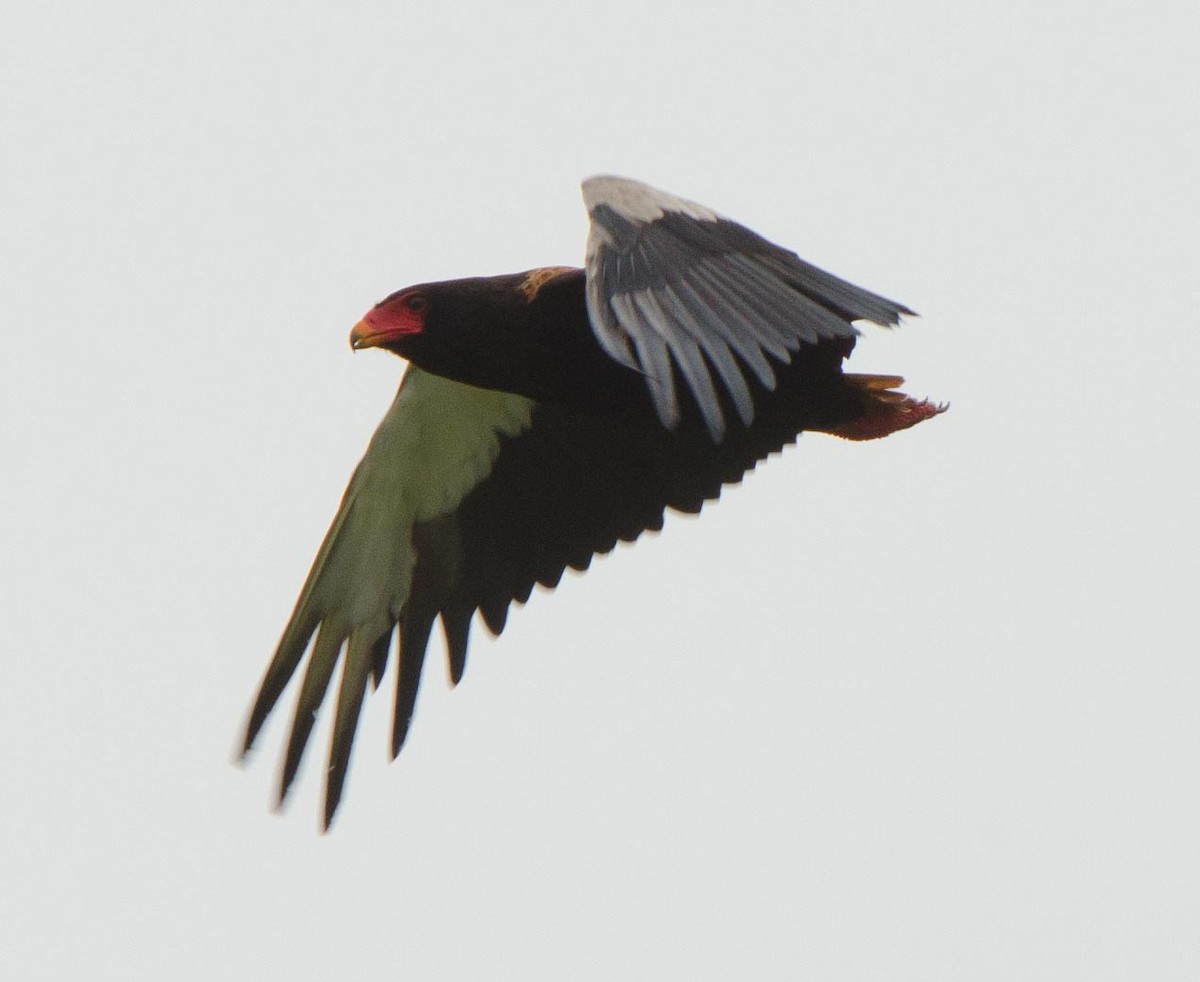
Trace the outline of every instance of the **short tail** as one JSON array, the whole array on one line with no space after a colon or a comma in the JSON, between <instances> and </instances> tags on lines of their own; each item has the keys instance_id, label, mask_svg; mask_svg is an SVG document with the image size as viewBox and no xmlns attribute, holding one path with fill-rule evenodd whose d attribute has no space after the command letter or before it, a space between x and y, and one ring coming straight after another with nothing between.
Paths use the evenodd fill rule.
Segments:
<instances>
[{"instance_id":1,"label":"short tail","mask_svg":"<svg viewBox=\"0 0 1200 982\"><path fill-rule=\"evenodd\" d=\"M903 377L847 373L843 377L861 405L861 412L848 421L817 429L846 439L859 441L881 438L900 430L908 428L945 411L949 404L936 404L924 399L918 400L896 390L903 382Z\"/></svg>"}]
</instances>

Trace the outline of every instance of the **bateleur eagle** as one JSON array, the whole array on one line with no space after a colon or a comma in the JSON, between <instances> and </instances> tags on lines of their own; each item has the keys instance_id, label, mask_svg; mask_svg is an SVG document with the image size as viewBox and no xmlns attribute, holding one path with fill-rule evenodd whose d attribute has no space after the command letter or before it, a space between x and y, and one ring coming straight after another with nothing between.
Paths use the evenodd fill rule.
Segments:
<instances>
[{"instance_id":1,"label":"bateleur eagle","mask_svg":"<svg viewBox=\"0 0 1200 982\"><path fill-rule=\"evenodd\" d=\"M880 437L927 419L945 408L896 392L900 377L845 374L841 365L854 346L858 319L893 326L909 309L829 274L703 206L622 177L600 176L582 182L590 223L584 268L546 267L516 274L420 284L394 292L368 312L351 332L352 348L384 347L410 362L393 403L356 468L261 685L246 728L246 752L307 651L280 787L281 802L291 785L336 666L343 658L325 792L325 828L338 807L367 680L379 685L398 632L392 755L400 750L411 722L426 647L434 622L441 620L454 684L464 672L470 626L477 610L493 635L502 632L511 601L526 602L535 584L554 588L567 567L584 571L594 555L662 526L665 507L693 514L762 459L810 429L860 441Z\"/></svg>"}]
</instances>

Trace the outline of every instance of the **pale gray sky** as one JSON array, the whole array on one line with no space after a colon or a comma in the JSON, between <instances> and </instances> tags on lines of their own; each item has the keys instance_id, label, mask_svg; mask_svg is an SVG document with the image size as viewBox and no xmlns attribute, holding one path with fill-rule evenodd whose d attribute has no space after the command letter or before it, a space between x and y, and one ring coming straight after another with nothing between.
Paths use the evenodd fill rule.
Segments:
<instances>
[{"instance_id":1,"label":"pale gray sky","mask_svg":"<svg viewBox=\"0 0 1200 982\"><path fill-rule=\"evenodd\" d=\"M1200 260L1195 3L740 3L723 7L643 2L596 4L16 4L0 37L2 374L4 683L0 688L0 961L12 979L450 978L1193 979L1200 976L1200 727L1197 723L1197 265ZM317 835L324 726L286 814L270 813L286 711L268 727L248 768L230 763L249 701L353 466L390 401L403 366L379 351L350 356L347 330L373 301L408 282L581 262L586 223L577 181L592 172L625 173L715 208L841 275L922 312L897 333L868 329L855 369L906 374L908 391L953 402L948 415L875 444L808 436L695 520L684 518L516 611L499 642L477 629L465 682L450 693L439 648L429 662L409 744L386 765L387 697L368 702L342 811L330 836Z\"/></svg>"}]
</instances>

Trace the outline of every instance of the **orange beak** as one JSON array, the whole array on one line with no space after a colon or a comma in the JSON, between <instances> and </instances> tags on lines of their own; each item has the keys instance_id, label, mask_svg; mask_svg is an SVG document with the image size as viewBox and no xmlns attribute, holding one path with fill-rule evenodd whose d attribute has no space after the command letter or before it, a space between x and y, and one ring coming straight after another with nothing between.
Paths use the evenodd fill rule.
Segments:
<instances>
[{"instance_id":1,"label":"orange beak","mask_svg":"<svg viewBox=\"0 0 1200 982\"><path fill-rule=\"evenodd\" d=\"M385 346L410 336L421 333L423 325L420 319L402 310L399 317L396 312L378 306L367 312L350 333L350 343L353 350Z\"/></svg>"},{"instance_id":2,"label":"orange beak","mask_svg":"<svg viewBox=\"0 0 1200 982\"><path fill-rule=\"evenodd\" d=\"M394 333L385 330L381 330L374 326L365 317L355 325L350 334L350 345L353 350L358 350L378 346L386 342L388 336Z\"/></svg>"}]
</instances>

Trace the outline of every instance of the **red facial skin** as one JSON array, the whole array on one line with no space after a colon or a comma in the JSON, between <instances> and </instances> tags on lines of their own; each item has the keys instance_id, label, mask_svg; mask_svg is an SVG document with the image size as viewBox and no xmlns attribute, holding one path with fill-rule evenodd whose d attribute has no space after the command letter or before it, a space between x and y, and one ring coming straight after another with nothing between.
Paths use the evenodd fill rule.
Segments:
<instances>
[{"instance_id":1,"label":"red facial skin","mask_svg":"<svg viewBox=\"0 0 1200 982\"><path fill-rule=\"evenodd\" d=\"M353 329L350 336L351 347L355 350L386 345L402 337L420 333L424 328L424 320L428 300L418 291L408 290L392 295L373 307Z\"/></svg>"}]
</instances>

